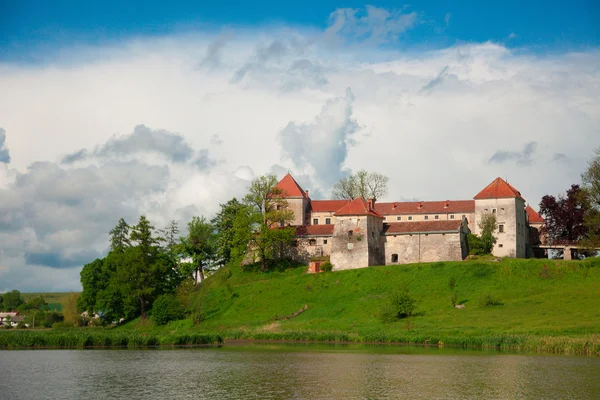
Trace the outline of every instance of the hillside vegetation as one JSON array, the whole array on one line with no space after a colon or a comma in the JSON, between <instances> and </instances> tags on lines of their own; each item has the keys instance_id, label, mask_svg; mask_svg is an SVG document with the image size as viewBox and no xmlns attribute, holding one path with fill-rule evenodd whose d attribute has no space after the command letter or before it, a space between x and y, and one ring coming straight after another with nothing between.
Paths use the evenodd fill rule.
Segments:
<instances>
[{"instance_id":1,"label":"hillside vegetation","mask_svg":"<svg viewBox=\"0 0 600 400\"><path fill-rule=\"evenodd\" d=\"M305 274L304 268L290 269L284 272L246 272L240 267L224 268L204 282L191 296L190 305L193 317L200 321L193 330L218 334L226 339L231 338L398 342L493 346L550 351L600 354L600 260L572 261L505 259L500 262L479 260L386 266L317 274ZM414 316L391 323L381 322L379 314L389 294L407 287L418 303ZM466 305L462 310L452 307L449 281L454 277L457 303ZM482 298L496 298L502 305L484 306ZM293 318L283 320L306 306L306 310Z\"/></svg>"}]
</instances>

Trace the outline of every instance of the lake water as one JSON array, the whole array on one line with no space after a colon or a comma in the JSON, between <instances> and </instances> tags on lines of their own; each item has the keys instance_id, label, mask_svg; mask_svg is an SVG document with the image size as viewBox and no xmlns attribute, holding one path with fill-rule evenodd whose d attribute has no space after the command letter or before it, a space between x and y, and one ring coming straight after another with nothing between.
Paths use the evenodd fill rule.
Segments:
<instances>
[{"instance_id":1,"label":"lake water","mask_svg":"<svg viewBox=\"0 0 600 400\"><path fill-rule=\"evenodd\" d=\"M259 399L600 399L600 358L504 354L500 353L384 346L277 345L224 346L220 348L194 348L167 350L34 350L0 351L0 399Z\"/></svg>"}]
</instances>

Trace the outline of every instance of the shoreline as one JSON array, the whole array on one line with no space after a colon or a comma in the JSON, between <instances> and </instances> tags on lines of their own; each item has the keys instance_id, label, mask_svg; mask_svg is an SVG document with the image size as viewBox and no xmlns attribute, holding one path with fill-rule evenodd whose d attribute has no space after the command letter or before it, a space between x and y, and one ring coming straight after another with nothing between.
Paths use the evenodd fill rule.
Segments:
<instances>
[{"instance_id":1,"label":"shoreline","mask_svg":"<svg viewBox=\"0 0 600 400\"><path fill-rule=\"evenodd\" d=\"M487 350L520 354L526 353L530 354L599 357L600 353L600 335L566 337L534 335L502 335L467 337L441 337L436 341L401 341L345 340L325 340L316 338L324 333L314 333L315 339L296 339L281 337L300 333L292 331L284 333L278 338L265 338L250 334L251 337L244 337L206 333L176 333L162 334L139 331L129 332L105 330L91 331L78 331L79 327L66 331L0 331L0 350L16 350L27 349L31 350L70 349L152 349L218 347L241 346L255 344L308 344L331 345L359 345L374 346L464 349L475 350Z\"/></svg>"}]
</instances>

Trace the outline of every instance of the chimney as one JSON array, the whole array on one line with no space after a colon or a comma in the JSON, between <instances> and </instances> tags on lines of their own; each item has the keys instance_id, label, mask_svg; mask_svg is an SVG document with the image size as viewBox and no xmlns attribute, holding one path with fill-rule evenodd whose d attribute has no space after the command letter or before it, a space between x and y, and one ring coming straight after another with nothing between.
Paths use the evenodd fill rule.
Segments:
<instances>
[{"instance_id":1,"label":"chimney","mask_svg":"<svg viewBox=\"0 0 600 400\"><path fill-rule=\"evenodd\" d=\"M397 204L395 201L393 204L393 209L396 209L397 205Z\"/></svg>"},{"instance_id":2,"label":"chimney","mask_svg":"<svg viewBox=\"0 0 600 400\"><path fill-rule=\"evenodd\" d=\"M375 200L374 198L370 198L369 200L368 198L368 205L369 211L373 211L374 209L375 204Z\"/></svg>"},{"instance_id":3,"label":"chimney","mask_svg":"<svg viewBox=\"0 0 600 400\"><path fill-rule=\"evenodd\" d=\"M444 208L448 208L449 206L449 200L446 200L445 203Z\"/></svg>"},{"instance_id":4,"label":"chimney","mask_svg":"<svg viewBox=\"0 0 600 400\"><path fill-rule=\"evenodd\" d=\"M306 197L309 197L309 190L307 190L309 189L305 190Z\"/></svg>"},{"instance_id":5,"label":"chimney","mask_svg":"<svg viewBox=\"0 0 600 400\"><path fill-rule=\"evenodd\" d=\"M418 202L418 209L421 209L423 207L423 203L422 202Z\"/></svg>"}]
</instances>

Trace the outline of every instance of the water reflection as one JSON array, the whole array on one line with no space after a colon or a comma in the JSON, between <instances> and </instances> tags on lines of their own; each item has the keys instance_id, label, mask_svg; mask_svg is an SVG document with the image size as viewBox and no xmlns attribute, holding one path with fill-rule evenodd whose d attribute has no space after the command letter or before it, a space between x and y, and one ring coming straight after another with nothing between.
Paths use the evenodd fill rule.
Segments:
<instances>
[{"instance_id":1,"label":"water reflection","mask_svg":"<svg viewBox=\"0 0 600 400\"><path fill-rule=\"evenodd\" d=\"M143 399L425 399L514 399L525 398L554 399L594 399L600 392L600 360L596 358L547 356L507 355L494 353L454 352L446 353L427 349L395 350L375 348L347 349L341 352L339 347L305 347L278 345L172 350L0 351L0 399L95 399L118 398Z\"/></svg>"}]
</instances>

